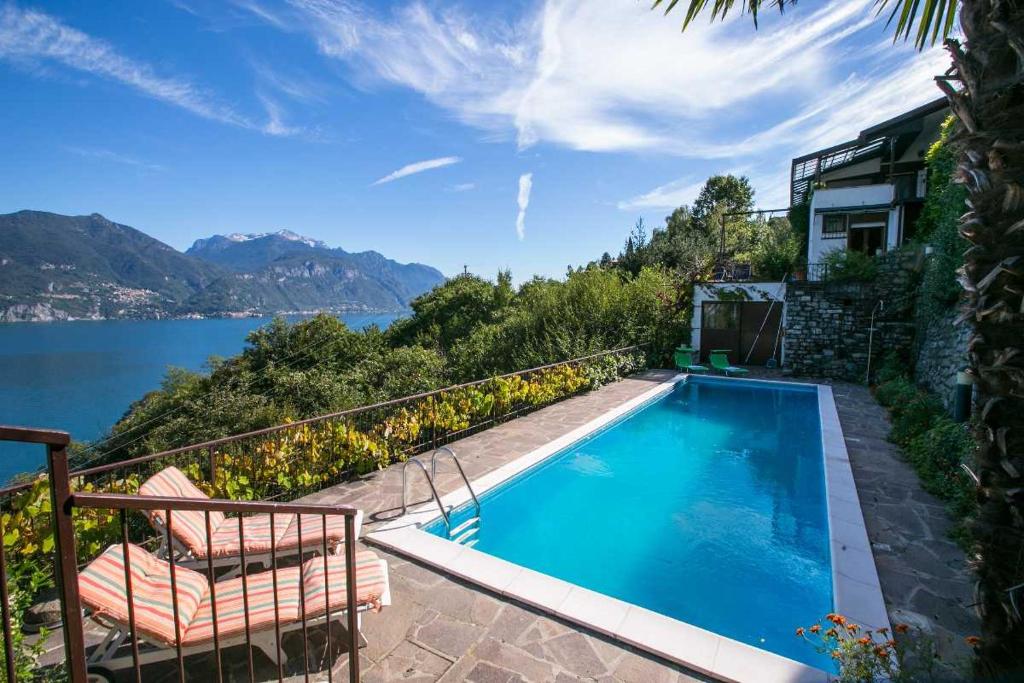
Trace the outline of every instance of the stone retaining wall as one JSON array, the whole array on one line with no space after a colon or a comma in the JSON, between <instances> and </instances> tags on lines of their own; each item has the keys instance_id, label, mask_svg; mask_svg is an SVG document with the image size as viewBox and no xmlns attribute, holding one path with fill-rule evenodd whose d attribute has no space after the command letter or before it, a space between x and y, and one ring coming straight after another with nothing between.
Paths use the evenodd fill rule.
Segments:
<instances>
[{"instance_id":1,"label":"stone retaining wall","mask_svg":"<svg viewBox=\"0 0 1024 683\"><path fill-rule=\"evenodd\" d=\"M967 347L970 335L970 326L966 323L954 324L959 312L953 309L931 322L918 336L917 345L915 379L919 385L937 395L949 409L952 405L957 372L968 364Z\"/></svg>"},{"instance_id":2,"label":"stone retaining wall","mask_svg":"<svg viewBox=\"0 0 1024 683\"><path fill-rule=\"evenodd\" d=\"M888 351L895 351L908 359L912 354L915 333L913 313L920 258L916 253L893 252L879 257L877 278L871 282L798 282L789 284L786 294L786 320L784 340L785 367L795 375L810 375L863 383L866 375L872 311L881 300L884 304L876 311L875 330L871 343L872 366L876 368Z\"/></svg>"}]
</instances>

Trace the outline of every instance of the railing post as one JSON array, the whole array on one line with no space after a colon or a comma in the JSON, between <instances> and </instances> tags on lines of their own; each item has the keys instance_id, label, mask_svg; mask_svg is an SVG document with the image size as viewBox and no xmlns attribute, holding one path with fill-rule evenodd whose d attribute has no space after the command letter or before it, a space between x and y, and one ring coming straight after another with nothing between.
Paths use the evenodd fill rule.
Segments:
<instances>
[{"instance_id":1,"label":"railing post","mask_svg":"<svg viewBox=\"0 0 1024 683\"><path fill-rule=\"evenodd\" d=\"M76 547L73 526L67 447L63 445L48 445L47 458L53 520L55 567L56 580L61 606L65 652L70 683L86 683L87 675L83 622L78 586Z\"/></svg>"},{"instance_id":2,"label":"railing post","mask_svg":"<svg viewBox=\"0 0 1024 683\"><path fill-rule=\"evenodd\" d=\"M216 496L217 489L216 474L217 476L216 457L214 446L208 446L208 453L210 477L210 482L212 489Z\"/></svg>"}]
</instances>

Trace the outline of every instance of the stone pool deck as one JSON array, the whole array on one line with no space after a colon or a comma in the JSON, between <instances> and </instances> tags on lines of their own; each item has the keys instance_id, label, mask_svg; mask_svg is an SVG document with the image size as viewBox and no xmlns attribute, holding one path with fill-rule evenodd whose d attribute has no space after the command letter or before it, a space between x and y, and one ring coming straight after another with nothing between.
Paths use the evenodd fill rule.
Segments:
<instances>
[{"instance_id":1,"label":"stone pool deck","mask_svg":"<svg viewBox=\"0 0 1024 683\"><path fill-rule=\"evenodd\" d=\"M366 681L564 681L585 680L647 683L705 680L702 676L508 600L433 569L376 548L389 561L394 605L379 614L365 615L362 628L368 644L361 652L362 675ZM886 413L863 386L831 382L890 620L922 626L934 635L945 658L969 655L962 637L978 633L978 623L971 606L972 584L963 553L947 536L952 525L941 502L925 492L895 446L884 439L889 429ZM612 407L630 400L673 375L667 371L650 371L554 405L453 443L471 481L590 421ZM394 467L318 493L306 500L356 505L367 513L364 535L400 513L401 469ZM462 485L449 464L438 477L438 490L443 495ZM423 479L410 473L415 504L429 499ZM347 667L341 658L339 673Z\"/></svg>"}]
</instances>

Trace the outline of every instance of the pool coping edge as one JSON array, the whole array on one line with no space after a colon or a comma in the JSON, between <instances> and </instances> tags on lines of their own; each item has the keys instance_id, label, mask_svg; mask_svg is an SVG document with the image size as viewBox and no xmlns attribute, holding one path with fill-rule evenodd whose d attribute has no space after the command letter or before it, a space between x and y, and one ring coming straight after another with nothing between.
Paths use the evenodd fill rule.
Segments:
<instances>
[{"instance_id":1,"label":"pool coping edge","mask_svg":"<svg viewBox=\"0 0 1024 683\"><path fill-rule=\"evenodd\" d=\"M795 681L829 681L832 677L827 672L609 596L558 579L425 532L419 528L438 517L437 503L428 501L365 536L368 540L507 597L715 678L732 681L764 680ZM739 379L817 389L828 516L834 609L870 629L890 626L866 532L831 386L781 381ZM682 372L536 449L472 481L472 486L478 496L541 462L561 450L666 393L689 375ZM458 506L470 501L465 485L440 498L444 506ZM727 382L733 378L714 377Z\"/></svg>"}]
</instances>

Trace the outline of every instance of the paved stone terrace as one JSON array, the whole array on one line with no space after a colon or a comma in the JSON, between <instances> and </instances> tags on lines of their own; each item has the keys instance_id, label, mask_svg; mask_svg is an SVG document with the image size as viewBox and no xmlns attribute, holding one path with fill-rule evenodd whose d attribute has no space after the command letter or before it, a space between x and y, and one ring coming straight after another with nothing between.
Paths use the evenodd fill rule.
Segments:
<instances>
[{"instance_id":1,"label":"paved stone terrace","mask_svg":"<svg viewBox=\"0 0 1024 683\"><path fill-rule=\"evenodd\" d=\"M922 489L916 473L902 458L898 447L886 440L890 427L886 410L877 403L866 386L838 383L833 389L869 538L891 623L907 623L930 632L935 639L941 656L946 660L970 658L971 652L963 637L980 634L980 623L973 607L973 580L963 550L948 537L953 525L943 502Z\"/></svg>"},{"instance_id":2,"label":"paved stone terrace","mask_svg":"<svg viewBox=\"0 0 1024 683\"><path fill-rule=\"evenodd\" d=\"M692 672L502 598L433 569L377 549L389 561L394 605L379 614L365 616L363 630L369 644L360 652L365 681L564 681L583 680L649 683L707 680ZM963 637L980 631L971 606L972 585L963 553L947 536L951 523L941 502L922 490L915 475L894 445L885 440L889 427L886 413L863 386L834 382L835 396L891 622L909 622L933 632L944 657L969 656ZM647 391L653 383L672 377L668 371L653 371L602 388L453 443L471 480L593 419L611 407ZM402 474L397 466L319 493L310 499L356 505L368 512L367 531L399 513ZM455 474L439 474L438 488L442 495L462 484ZM411 498L418 503L428 500L426 486L417 475Z\"/></svg>"}]
</instances>

